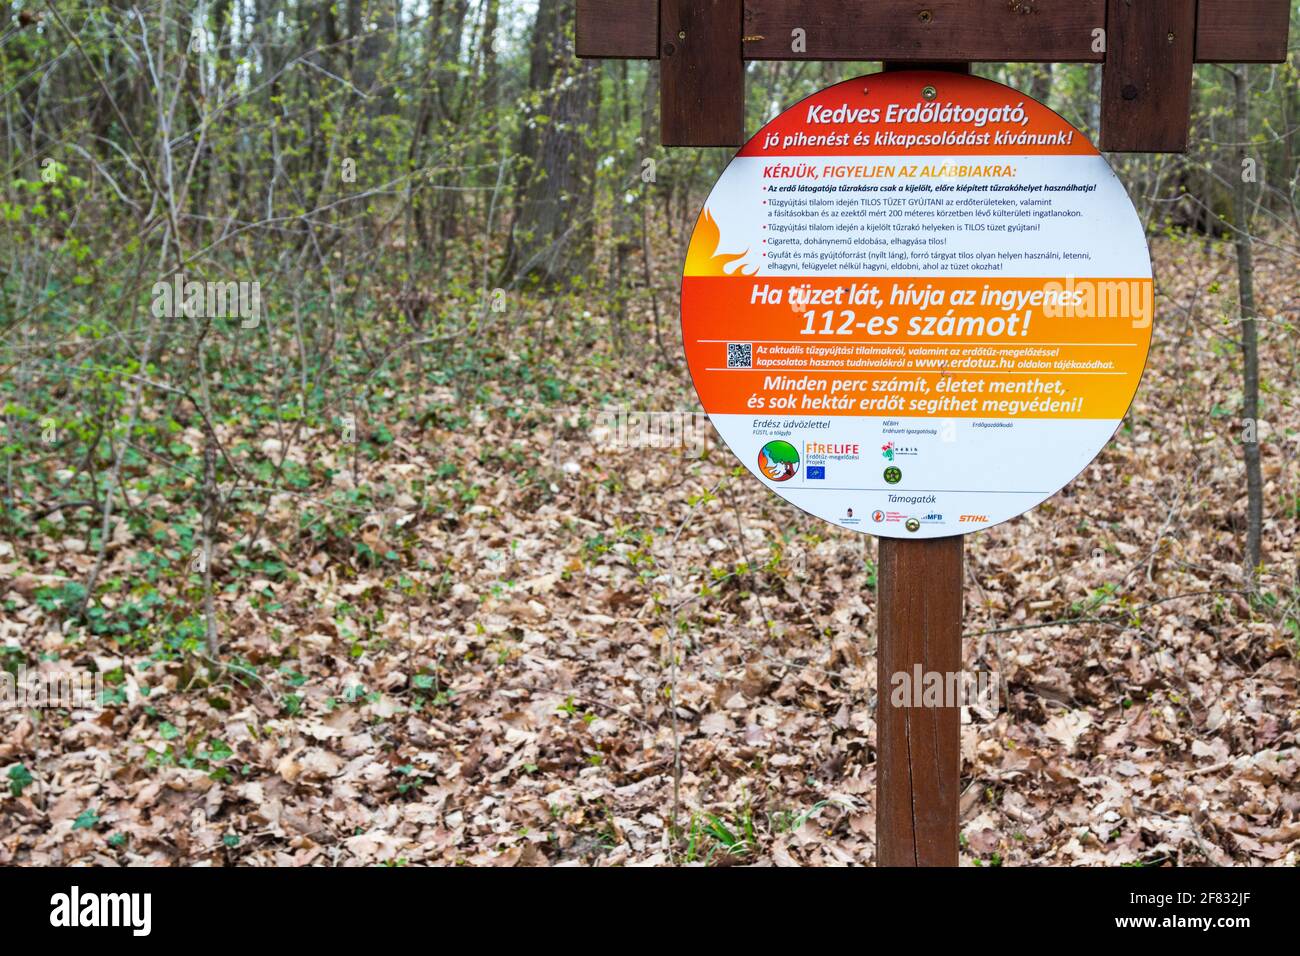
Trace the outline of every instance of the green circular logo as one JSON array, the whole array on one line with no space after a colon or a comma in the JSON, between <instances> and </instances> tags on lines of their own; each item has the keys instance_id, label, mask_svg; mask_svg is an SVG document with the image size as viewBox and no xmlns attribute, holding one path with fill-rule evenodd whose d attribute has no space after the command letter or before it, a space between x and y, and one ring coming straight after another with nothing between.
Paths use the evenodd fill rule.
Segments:
<instances>
[{"instance_id":1,"label":"green circular logo","mask_svg":"<svg viewBox=\"0 0 1300 956\"><path fill-rule=\"evenodd\" d=\"M799 470L800 457L796 448L789 442L777 440L767 443L760 451L758 462L762 475L775 482L783 482L792 479Z\"/></svg>"},{"instance_id":2,"label":"green circular logo","mask_svg":"<svg viewBox=\"0 0 1300 956\"><path fill-rule=\"evenodd\" d=\"M883 475L885 481L890 484L896 484L900 482L902 477L901 469L897 467L892 466L885 469Z\"/></svg>"}]
</instances>

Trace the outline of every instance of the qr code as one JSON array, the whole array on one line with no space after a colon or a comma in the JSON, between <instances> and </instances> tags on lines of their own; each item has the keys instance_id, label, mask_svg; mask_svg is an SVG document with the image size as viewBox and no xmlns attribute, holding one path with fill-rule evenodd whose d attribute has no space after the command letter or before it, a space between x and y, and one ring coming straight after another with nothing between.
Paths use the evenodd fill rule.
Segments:
<instances>
[{"instance_id":1,"label":"qr code","mask_svg":"<svg viewBox=\"0 0 1300 956\"><path fill-rule=\"evenodd\" d=\"M727 369L747 369L752 368L752 344L745 344L727 343Z\"/></svg>"}]
</instances>

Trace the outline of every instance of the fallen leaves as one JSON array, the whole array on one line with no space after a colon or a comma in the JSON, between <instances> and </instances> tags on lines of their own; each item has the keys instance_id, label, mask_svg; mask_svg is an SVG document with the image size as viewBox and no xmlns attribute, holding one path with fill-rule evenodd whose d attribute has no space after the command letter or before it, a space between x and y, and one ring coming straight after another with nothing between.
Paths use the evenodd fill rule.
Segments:
<instances>
[{"instance_id":1,"label":"fallen leaves","mask_svg":"<svg viewBox=\"0 0 1300 956\"><path fill-rule=\"evenodd\" d=\"M694 408L688 382L604 356L571 372L588 406L540 410L488 381L471 409L457 408L452 390L412 379L411 408L449 411L390 420L391 456L359 457L360 475L334 474L337 487L382 489L345 542L301 538L299 520L315 490L267 497L264 524L243 528L258 559L284 556L290 573L219 571L224 661L158 653L158 646L63 634L38 598L85 573L84 535L40 540L45 563L28 568L0 541L0 637L29 656L56 654L113 677L114 702L98 714L0 711L0 783L24 782L0 798L0 862L568 865L849 865L875 860L875 549L787 507L735 468L729 452L619 448L581 423L611 395L630 394L647 407ZM1189 318L1207 312L1196 278L1224 264L1212 255L1162 249L1164 306L1144 387L1123 430L1076 482L1033 514L969 539L965 664L999 677L999 710L967 709L962 728L962 854L966 864L1295 863L1300 843L1295 645L1274 609L1246 600L1239 571L1239 464L1225 424L1209 412L1233 399L1213 332ZM1295 517L1278 512L1266 527L1270 592L1281 594L1296 559ZM1300 489L1293 438L1279 428L1264 457L1272 502ZM246 436L252 449L271 460L352 466L270 434ZM119 520L107 574L132 574L131 558L149 546ZM1282 409L1296 397L1294 373L1277 358L1267 370Z\"/></svg>"}]
</instances>

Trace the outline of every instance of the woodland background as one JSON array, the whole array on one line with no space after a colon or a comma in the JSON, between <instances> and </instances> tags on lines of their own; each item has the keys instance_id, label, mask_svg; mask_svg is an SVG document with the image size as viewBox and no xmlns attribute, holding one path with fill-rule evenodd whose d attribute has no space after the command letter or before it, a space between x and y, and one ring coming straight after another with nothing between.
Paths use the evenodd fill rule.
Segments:
<instances>
[{"instance_id":1,"label":"woodland background","mask_svg":"<svg viewBox=\"0 0 1300 956\"><path fill-rule=\"evenodd\" d=\"M103 677L102 710L0 710L0 863L376 864L872 863L875 544L802 515L758 486L714 440L703 454L620 446L599 423L600 410L697 411L680 348L676 297L686 238L727 151L658 148L656 66L573 59L571 0L236 0L79 3L0 0L0 661L5 670L73 668ZM1112 443L1078 481L1029 516L967 539L965 660L1005 682L1002 711L970 714L963 735L962 861L967 864L1295 864L1300 861L1297 725L1300 304L1300 56L1281 66L1197 66L1190 153L1113 158L1152 237L1160 313L1140 398ZM1095 136L1100 71L1093 66L981 65L976 72L1024 90ZM156 316L151 288L180 271L189 279L258 282L260 321ZM749 129L813 90L879 64L750 63Z\"/></svg>"}]
</instances>

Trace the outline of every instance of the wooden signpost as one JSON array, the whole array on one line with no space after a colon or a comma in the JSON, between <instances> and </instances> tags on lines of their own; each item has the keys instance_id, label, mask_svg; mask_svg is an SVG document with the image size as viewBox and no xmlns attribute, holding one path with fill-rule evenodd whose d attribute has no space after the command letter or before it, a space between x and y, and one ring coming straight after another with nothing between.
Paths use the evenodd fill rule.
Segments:
<instances>
[{"instance_id":1,"label":"wooden signpost","mask_svg":"<svg viewBox=\"0 0 1300 956\"><path fill-rule=\"evenodd\" d=\"M1282 62L1286 58L1290 0L577 0L577 53L582 57L659 59L661 75L661 127L664 146L740 146L745 142L744 77L746 60L881 60L888 70L919 68L967 73L971 62L1101 62L1101 149L1125 152L1166 152L1186 149L1194 62ZM963 537L958 535L918 540L882 537L879 544L877 686L877 862L889 866L955 866L958 861L958 810L960 767L960 711L958 707L893 707L888 700L890 674L921 672L958 673L962 664Z\"/></svg>"}]
</instances>

